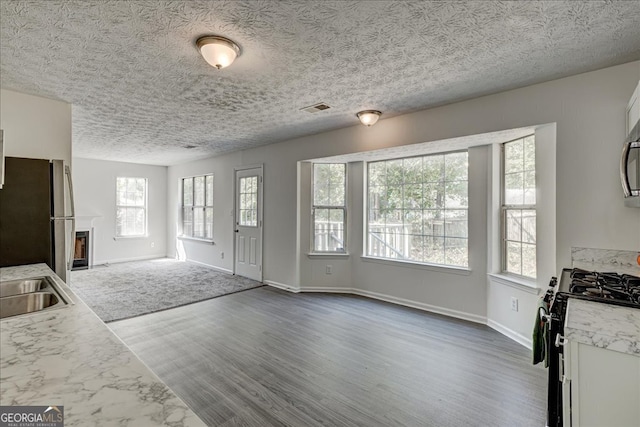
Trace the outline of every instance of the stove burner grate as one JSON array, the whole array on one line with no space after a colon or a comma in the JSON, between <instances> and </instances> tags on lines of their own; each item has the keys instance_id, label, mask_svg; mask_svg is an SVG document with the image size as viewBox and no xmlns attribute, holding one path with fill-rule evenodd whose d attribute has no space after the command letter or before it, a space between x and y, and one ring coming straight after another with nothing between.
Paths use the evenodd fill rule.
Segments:
<instances>
[{"instance_id":1,"label":"stove burner grate","mask_svg":"<svg viewBox=\"0 0 640 427\"><path fill-rule=\"evenodd\" d=\"M634 305L640 305L640 277L626 274L620 274L608 272L596 272L576 268L571 270L569 292L575 295L579 295L602 301L622 301Z\"/></svg>"}]
</instances>

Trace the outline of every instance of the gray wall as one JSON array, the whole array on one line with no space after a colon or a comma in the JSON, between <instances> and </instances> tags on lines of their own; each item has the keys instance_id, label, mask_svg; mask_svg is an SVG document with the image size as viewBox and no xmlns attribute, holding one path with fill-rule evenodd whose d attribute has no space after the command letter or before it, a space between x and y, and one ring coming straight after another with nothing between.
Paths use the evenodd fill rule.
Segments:
<instances>
[{"instance_id":1,"label":"gray wall","mask_svg":"<svg viewBox=\"0 0 640 427\"><path fill-rule=\"evenodd\" d=\"M167 256L208 265L227 272L231 272L233 268L233 229L234 219L232 214L233 206L233 192L234 166L242 164L242 153L237 152L228 155L211 158L178 166L168 167L168 178L167 219L169 238L167 248ZM199 241L176 239L179 230L180 186L181 177L214 173L214 214L213 237L214 244Z\"/></svg>"},{"instance_id":2,"label":"gray wall","mask_svg":"<svg viewBox=\"0 0 640 427\"><path fill-rule=\"evenodd\" d=\"M571 246L640 250L640 209L624 208L618 176L618 168L621 143L625 136L625 107L640 77L640 61L432 109L381 120L370 129L360 125L252 149L226 156L170 167L168 207L170 227L168 256L176 253L174 220L177 212L177 177L214 171L216 178L216 245L212 248L190 248L185 251L187 258L197 257L197 261L228 269L232 268L232 257L221 259L220 252L231 255L233 239L231 210L233 202L231 187L234 165L264 164L264 226L264 281L296 288L318 287L318 283L307 283L306 279L322 274L327 259L303 259L309 249L301 244L298 228L299 219L298 176L305 176L297 163L303 160L523 127L555 124L556 161L555 230L547 231L554 244L556 270L571 263ZM487 282L486 273L494 270L487 248L493 246L486 234L490 226L489 183L474 180L471 185L472 202L470 273L453 273L442 270L376 263L358 259L331 261L340 268L326 287L355 288L386 295L390 299L479 321L492 320L497 328L525 337L529 334L532 316L528 309L535 303L536 295L507 285ZM471 162L472 174L488 175L487 164L491 155L479 147L469 154L479 160ZM525 309L515 313L506 312L513 293L526 300ZM361 237L360 219L350 230L351 244ZM538 277L538 286L543 287L549 279L546 274ZM354 205L362 204L361 195L352 195ZM359 214L354 207L351 218ZM352 259L360 254L351 253Z\"/></svg>"},{"instance_id":3,"label":"gray wall","mask_svg":"<svg viewBox=\"0 0 640 427\"><path fill-rule=\"evenodd\" d=\"M4 155L10 157L18 157L42 159L53 159L64 160L66 164L71 165L72 149L71 104L3 89L0 92L0 126L4 131Z\"/></svg>"},{"instance_id":4,"label":"gray wall","mask_svg":"<svg viewBox=\"0 0 640 427\"><path fill-rule=\"evenodd\" d=\"M167 221L166 208L168 191L167 186L167 167L118 162L74 158L73 177L78 229L83 227L89 217L93 217L94 233L92 246L94 250L93 259L95 265L109 263L151 258L164 257L167 251ZM116 226L116 177L135 177L148 178L148 237L115 238Z\"/></svg>"}]
</instances>

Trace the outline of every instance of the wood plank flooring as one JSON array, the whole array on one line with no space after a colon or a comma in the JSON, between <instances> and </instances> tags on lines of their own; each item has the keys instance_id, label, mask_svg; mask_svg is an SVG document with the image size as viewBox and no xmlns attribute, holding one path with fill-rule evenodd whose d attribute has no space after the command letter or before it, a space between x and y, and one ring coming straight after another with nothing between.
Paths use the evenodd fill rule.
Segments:
<instances>
[{"instance_id":1,"label":"wood plank flooring","mask_svg":"<svg viewBox=\"0 0 640 427\"><path fill-rule=\"evenodd\" d=\"M293 294L268 287L262 287L166 311L111 323L109 327L171 388L210 426L516 426L545 426L546 369L531 365L529 350L485 326L355 296L324 294Z\"/></svg>"}]
</instances>

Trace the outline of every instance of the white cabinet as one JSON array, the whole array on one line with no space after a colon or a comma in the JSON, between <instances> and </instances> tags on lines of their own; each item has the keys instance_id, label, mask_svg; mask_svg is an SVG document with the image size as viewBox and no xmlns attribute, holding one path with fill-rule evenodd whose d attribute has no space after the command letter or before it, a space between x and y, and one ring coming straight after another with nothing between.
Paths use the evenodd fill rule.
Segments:
<instances>
[{"instance_id":1,"label":"white cabinet","mask_svg":"<svg viewBox=\"0 0 640 427\"><path fill-rule=\"evenodd\" d=\"M640 81L635 89L626 109L626 135L628 135L635 124L640 120Z\"/></svg>"},{"instance_id":2,"label":"white cabinet","mask_svg":"<svg viewBox=\"0 0 640 427\"><path fill-rule=\"evenodd\" d=\"M578 427L640 427L640 356L606 349L567 339L564 349L564 390L563 401L565 426Z\"/></svg>"}]
</instances>

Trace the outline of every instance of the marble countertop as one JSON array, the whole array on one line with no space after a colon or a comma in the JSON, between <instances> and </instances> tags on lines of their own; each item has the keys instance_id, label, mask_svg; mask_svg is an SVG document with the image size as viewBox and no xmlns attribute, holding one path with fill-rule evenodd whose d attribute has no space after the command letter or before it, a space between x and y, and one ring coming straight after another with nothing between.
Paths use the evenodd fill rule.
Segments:
<instances>
[{"instance_id":1,"label":"marble countertop","mask_svg":"<svg viewBox=\"0 0 640 427\"><path fill-rule=\"evenodd\" d=\"M67 307L40 313L3 319L0 323L0 406L25 405L64 406L65 426L157 426L188 427L205 425L166 385L155 376L103 322L43 263L28 266L0 268L1 281L40 276L52 276L58 285L75 303Z\"/></svg>"},{"instance_id":2,"label":"marble countertop","mask_svg":"<svg viewBox=\"0 0 640 427\"><path fill-rule=\"evenodd\" d=\"M585 344L633 355L640 357L640 309L584 300L568 298L564 332L565 338Z\"/></svg>"}]
</instances>

